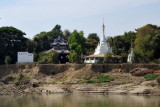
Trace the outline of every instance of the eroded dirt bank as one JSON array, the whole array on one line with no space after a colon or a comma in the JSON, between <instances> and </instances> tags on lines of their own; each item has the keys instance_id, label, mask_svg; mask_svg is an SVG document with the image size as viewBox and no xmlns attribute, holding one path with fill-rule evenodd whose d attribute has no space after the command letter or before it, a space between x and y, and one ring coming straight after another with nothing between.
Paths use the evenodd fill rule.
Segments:
<instances>
[{"instance_id":1,"label":"eroded dirt bank","mask_svg":"<svg viewBox=\"0 0 160 107\"><path fill-rule=\"evenodd\" d=\"M146 81L144 78L144 76L150 73L154 73L159 74L160 66L159 64L66 64L64 65L58 64L56 65L4 65L0 66L0 94L30 94L34 93L38 94L47 93L47 94L52 93L63 93L67 92L74 93L102 93L111 94L109 93L116 94L151 94L158 95L160 92L159 85L157 81L156 80ZM106 78L107 76L107 80L105 80Z\"/></svg>"}]
</instances>

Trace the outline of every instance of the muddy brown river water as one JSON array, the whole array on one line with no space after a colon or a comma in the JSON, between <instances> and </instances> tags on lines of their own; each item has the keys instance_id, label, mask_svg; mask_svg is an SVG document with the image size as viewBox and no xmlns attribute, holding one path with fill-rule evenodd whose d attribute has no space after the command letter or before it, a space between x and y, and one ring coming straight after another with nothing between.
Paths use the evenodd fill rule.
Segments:
<instances>
[{"instance_id":1,"label":"muddy brown river water","mask_svg":"<svg viewBox=\"0 0 160 107\"><path fill-rule=\"evenodd\" d=\"M160 96L143 96L125 95L101 95L93 94L95 95L87 94L52 94L50 95L36 95L18 96L0 96L0 107L160 107Z\"/></svg>"}]
</instances>

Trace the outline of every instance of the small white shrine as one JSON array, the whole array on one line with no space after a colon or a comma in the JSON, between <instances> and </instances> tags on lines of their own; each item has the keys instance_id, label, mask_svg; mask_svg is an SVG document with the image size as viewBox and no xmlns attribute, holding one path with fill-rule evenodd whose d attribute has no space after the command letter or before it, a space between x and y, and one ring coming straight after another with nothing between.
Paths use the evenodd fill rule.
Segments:
<instances>
[{"instance_id":1,"label":"small white shrine","mask_svg":"<svg viewBox=\"0 0 160 107\"><path fill-rule=\"evenodd\" d=\"M87 56L85 58L84 62L87 63L96 63L97 62L99 58L103 58L104 60L104 55L108 52L112 53L112 48L108 45L107 40L105 36L105 32L104 34L105 29L104 22L102 27L103 31L103 35L100 41L100 42L95 50L95 53L93 55Z\"/></svg>"},{"instance_id":2,"label":"small white shrine","mask_svg":"<svg viewBox=\"0 0 160 107\"><path fill-rule=\"evenodd\" d=\"M133 48L131 48L131 52L128 56L127 62L129 63L133 63L134 61L134 59L135 57Z\"/></svg>"},{"instance_id":3,"label":"small white shrine","mask_svg":"<svg viewBox=\"0 0 160 107\"><path fill-rule=\"evenodd\" d=\"M18 52L17 55L18 61L17 59L18 62L16 63L32 63L33 61L34 55L32 53L24 52Z\"/></svg>"}]
</instances>

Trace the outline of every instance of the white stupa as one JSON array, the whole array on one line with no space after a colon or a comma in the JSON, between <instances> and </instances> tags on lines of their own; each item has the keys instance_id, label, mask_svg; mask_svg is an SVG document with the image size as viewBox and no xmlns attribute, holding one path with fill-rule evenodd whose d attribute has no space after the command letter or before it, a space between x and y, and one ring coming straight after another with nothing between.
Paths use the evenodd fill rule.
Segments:
<instances>
[{"instance_id":1,"label":"white stupa","mask_svg":"<svg viewBox=\"0 0 160 107\"><path fill-rule=\"evenodd\" d=\"M105 32L104 34L105 29L104 22L102 27L103 29L103 35L100 41L100 42L95 50L95 51L93 55L85 56L84 64L85 63L96 63L100 57L101 58L104 59L104 55L108 52L111 52L112 54L112 48L107 44L107 40L105 36Z\"/></svg>"},{"instance_id":2,"label":"white stupa","mask_svg":"<svg viewBox=\"0 0 160 107\"><path fill-rule=\"evenodd\" d=\"M100 41L100 42L95 50L94 56L95 55L103 55L107 53L107 52L111 52L112 54L112 49L107 43L107 39L105 37L105 32L104 34L105 28L104 23L102 27L103 29L103 35Z\"/></svg>"},{"instance_id":3,"label":"white stupa","mask_svg":"<svg viewBox=\"0 0 160 107\"><path fill-rule=\"evenodd\" d=\"M135 58L134 52L133 48L131 48L131 52L128 56L127 62L129 63L133 63Z\"/></svg>"}]
</instances>

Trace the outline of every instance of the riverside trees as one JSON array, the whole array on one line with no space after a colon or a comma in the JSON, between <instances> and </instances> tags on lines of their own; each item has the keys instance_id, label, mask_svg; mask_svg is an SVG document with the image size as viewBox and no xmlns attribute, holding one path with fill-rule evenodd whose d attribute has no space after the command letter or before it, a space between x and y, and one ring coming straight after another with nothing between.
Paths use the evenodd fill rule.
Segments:
<instances>
[{"instance_id":1,"label":"riverside trees","mask_svg":"<svg viewBox=\"0 0 160 107\"><path fill-rule=\"evenodd\" d=\"M136 58L136 62L149 62L157 60L160 58L160 27L153 25L149 24L137 29L136 28L136 32L128 32L124 33L124 35L113 37L109 39L108 40L108 41L111 46L113 50L113 53L117 55L120 55L122 59L122 62L126 62L127 61L127 57L130 51L131 47L135 48L134 49L134 51Z\"/></svg>"},{"instance_id":2,"label":"riverside trees","mask_svg":"<svg viewBox=\"0 0 160 107\"><path fill-rule=\"evenodd\" d=\"M93 54L95 49L98 44L99 40L99 37L94 33L90 34L86 39L82 31L79 32L75 30L72 33L68 30L62 31L60 25L56 25L51 31L47 32L42 32L34 36L33 40L28 39L24 37L25 33L22 31L16 28L12 27L1 27L0 30L0 64L4 64L6 56L7 56L11 58L10 63L16 63L17 57L17 52L20 51L27 51L35 54L34 55L35 61L42 60L44 60L40 58L40 53L50 49L50 43L54 41L54 39L58 37L59 35L63 37L69 41L69 45L71 50L71 54L69 56L70 62L75 63L81 63L81 57L82 53L84 55ZM116 55L121 56L121 60L122 62L126 62L127 61L127 57L130 52L131 47L133 47L137 62L148 62L155 61L157 62L160 58L160 27L155 25L153 25L149 24L135 30L137 31L134 32L130 31L118 36L108 38L107 41L111 46L113 50L113 54ZM51 56L55 55L55 57L58 57L54 54L51 55ZM48 61L51 62L53 61Z\"/></svg>"}]
</instances>

